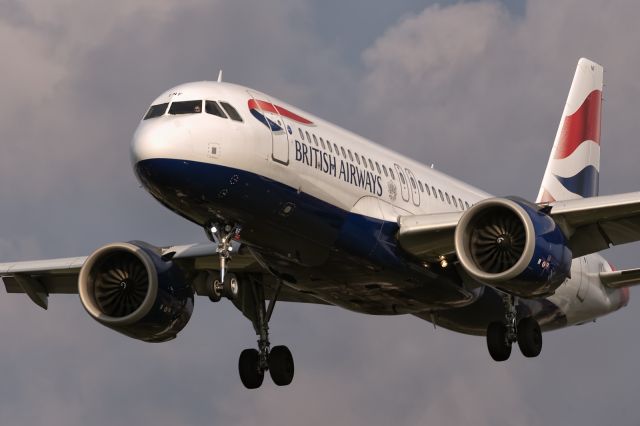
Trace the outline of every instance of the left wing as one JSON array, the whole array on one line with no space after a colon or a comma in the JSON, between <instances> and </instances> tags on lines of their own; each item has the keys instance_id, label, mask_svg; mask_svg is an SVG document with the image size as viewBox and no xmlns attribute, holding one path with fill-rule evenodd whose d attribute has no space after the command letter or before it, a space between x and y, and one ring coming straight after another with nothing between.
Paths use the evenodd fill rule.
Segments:
<instances>
[{"instance_id":1,"label":"left wing","mask_svg":"<svg viewBox=\"0 0 640 426\"><path fill-rule=\"evenodd\" d=\"M556 221L563 231L569 242L574 258L601 251L612 246L640 241L640 192L561 201L548 204L541 204L539 208L548 210L548 214ZM442 214L403 216L398 217L399 228L397 239L404 250L419 258L432 260L455 252L454 234L458 223L464 212Z\"/></svg>"}]
</instances>

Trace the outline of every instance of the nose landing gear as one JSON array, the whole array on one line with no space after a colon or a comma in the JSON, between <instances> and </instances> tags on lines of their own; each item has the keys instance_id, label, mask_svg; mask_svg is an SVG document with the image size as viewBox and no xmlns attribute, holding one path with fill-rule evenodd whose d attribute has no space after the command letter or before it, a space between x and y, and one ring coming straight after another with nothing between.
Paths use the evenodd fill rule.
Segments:
<instances>
[{"instance_id":1,"label":"nose landing gear","mask_svg":"<svg viewBox=\"0 0 640 426\"><path fill-rule=\"evenodd\" d=\"M211 301L216 302L225 297L231 300L235 300L238 296L239 288L237 277L233 274L226 274L227 264L231 259L232 253L237 252L240 247L240 236L241 226L237 224L231 225L225 225L213 224L204 228L209 239L217 245L216 252L218 253L220 265L220 278L212 281L208 284L208 295Z\"/></svg>"},{"instance_id":2,"label":"nose landing gear","mask_svg":"<svg viewBox=\"0 0 640 426\"><path fill-rule=\"evenodd\" d=\"M502 296L505 309L505 317L504 322L493 322L489 324L486 335L487 345L490 354L493 359L498 362L507 360L511 354L512 344L517 341L519 347L522 354L526 357L536 357L540 354L542 347L542 336L539 324L534 318L530 317L522 318L518 323L516 309L516 301L514 296L506 294Z\"/></svg>"}]
</instances>

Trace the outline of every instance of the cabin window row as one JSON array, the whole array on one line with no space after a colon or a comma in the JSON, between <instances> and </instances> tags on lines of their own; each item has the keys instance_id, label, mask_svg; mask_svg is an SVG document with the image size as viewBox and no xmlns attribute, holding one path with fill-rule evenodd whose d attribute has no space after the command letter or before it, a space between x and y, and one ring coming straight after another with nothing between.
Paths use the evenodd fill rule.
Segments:
<instances>
[{"instance_id":1,"label":"cabin window row","mask_svg":"<svg viewBox=\"0 0 640 426\"><path fill-rule=\"evenodd\" d=\"M370 169L380 175L384 173L385 177L390 177L395 182L396 178L392 167L388 167L383 163L382 165L378 162L345 148L315 135L298 128L299 135L302 140L335 154L363 166L366 169ZM419 180L416 181L413 177L410 177L410 183L416 191L419 187L420 192L425 193L430 196L433 195L437 200L439 197L442 202L446 202L458 209L465 210L469 208L470 204L460 198L442 191ZM406 185L407 183L403 175L399 173L399 179L401 180L401 184Z\"/></svg>"},{"instance_id":2,"label":"cabin window row","mask_svg":"<svg viewBox=\"0 0 640 426\"><path fill-rule=\"evenodd\" d=\"M376 172L381 175L382 175L384 169L385 176L389 176L385 165L381 166L378 162L350 150L336 144L327 139L326 142L322 137L318 137L314 134L311 134L307 131L298 128L300 139L332 153L339 157L341 156L345 159L362 166L366 169ZM388 171L392 171L390 167Z\"/></svg>"}]
</instances>

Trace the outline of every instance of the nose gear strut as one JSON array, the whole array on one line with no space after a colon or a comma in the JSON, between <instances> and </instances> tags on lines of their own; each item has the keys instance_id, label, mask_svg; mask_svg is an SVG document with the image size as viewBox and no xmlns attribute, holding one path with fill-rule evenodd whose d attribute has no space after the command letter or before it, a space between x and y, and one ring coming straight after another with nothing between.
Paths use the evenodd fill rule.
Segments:
<instances>
[{"instance_id":1,"label":"nose gear strut","mask_svg":"<svg viewBox=\"0 0 640 426\"><path fill-rule=\"evenodd\" d=\"M231 260L232 254L238 251L240 247L240 234L242 227L238 224L231 225L214 223L205 227L205 232L209 240L216 244L216 253L218 254L220 265L220 272L219 279L214 280L208 284L209 299L217 303L223 296L233 300L237 297L239 289L238 286L238 281L234 274L227 273L227 265Z\"/></svg>"}]
</instances>

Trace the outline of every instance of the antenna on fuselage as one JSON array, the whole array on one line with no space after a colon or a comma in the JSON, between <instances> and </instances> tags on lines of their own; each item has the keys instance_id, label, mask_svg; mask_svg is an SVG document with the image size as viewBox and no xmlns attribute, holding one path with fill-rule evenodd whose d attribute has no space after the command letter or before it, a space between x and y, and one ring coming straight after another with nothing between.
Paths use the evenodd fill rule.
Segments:
<instances>
[{"instance_id":1,"label":"antenna on fuselage","mask_svg":"<svg viewBox=\"0 0 640 426\"><path fill-rule=\"evenodd\" d=\"M221 83L222 81L222 77L223 73L222 69L220 69L217 80L218 83Z\"/></svg>"}]
</instances>

